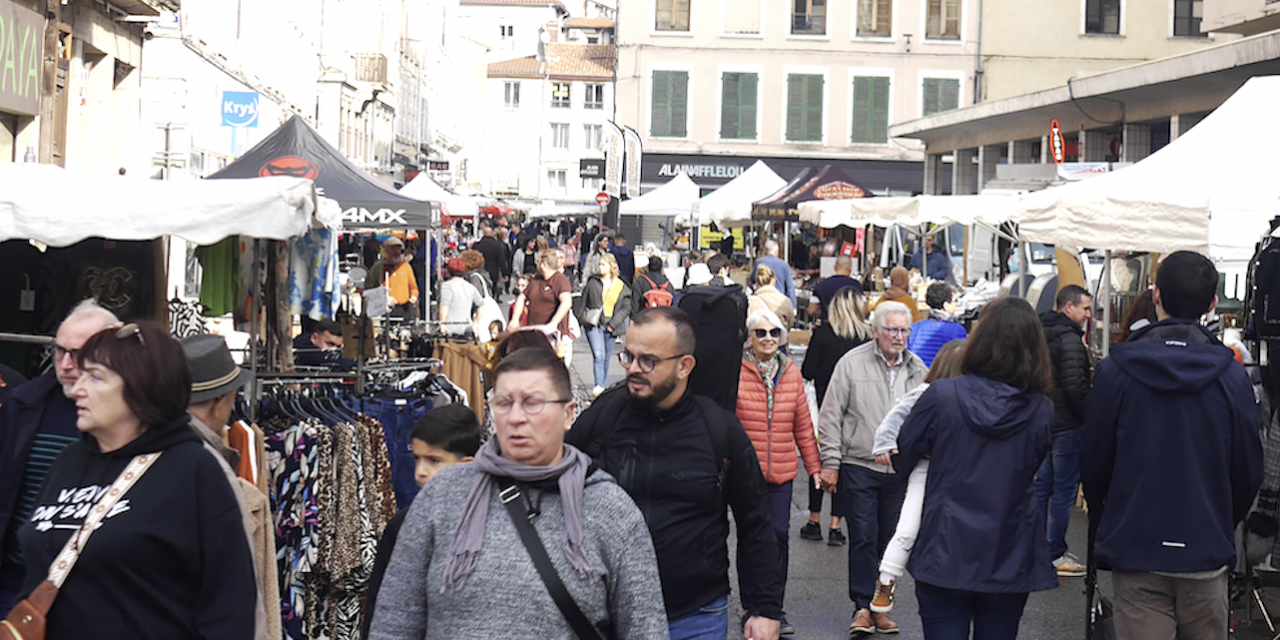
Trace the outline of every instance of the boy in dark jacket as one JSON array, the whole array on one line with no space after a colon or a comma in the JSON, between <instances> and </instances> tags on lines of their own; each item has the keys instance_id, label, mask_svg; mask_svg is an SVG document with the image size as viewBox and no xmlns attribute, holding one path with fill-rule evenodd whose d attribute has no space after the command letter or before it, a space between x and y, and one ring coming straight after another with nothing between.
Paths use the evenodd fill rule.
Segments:
<instances>
[{"instance_id":1,"label":"boy in dark jacket","mask_svg":"<svg viewBox=\"0 0 1280 640\"><path fill-rule=\"evenodd\" d=\"M1091 363L1083 339L1083 325L1092 315L1092 298L1084 288L1068 284L1059 291L1055 301L1055 310L1041 315L1041 322L1049 349L1054 381L1051 393L1055 411L1052 451L1045 459L1036 475L1035 489L1040 513L1047 513L1046 530L1050 554L1059 577L1082 577L1087 569L1068 549L1066 534L1076 497L1079 478L1079 436L1084 417L1085 404L1091 385Z\"/></svg>"},{"instance_id":2,"label":"boy in dark jacket","mask_svg":"<svg viewBox=\"0 0 1280 640\"><path fill-rule=\"evenodd\" d=\"M1114 346L1111 357L1099 364L1086 408L1081 459L1082 480L1092 522L1098 529L1095 551L1100 566L1114 571L1116 635L1128 638L1224 638L1228 632L1228 571L1236 556L1233 531L1243 519L1262 481L1263 459L1254 397L1246 371L1233 360L1233 354L1197 323L1198 318L1215 307L1218 276L1211 261L1195 253L1181 251L1170 254L1159 267L1153 295L1159 321L1133 334L1127 343Z\"/></svg>"}]
</instances>

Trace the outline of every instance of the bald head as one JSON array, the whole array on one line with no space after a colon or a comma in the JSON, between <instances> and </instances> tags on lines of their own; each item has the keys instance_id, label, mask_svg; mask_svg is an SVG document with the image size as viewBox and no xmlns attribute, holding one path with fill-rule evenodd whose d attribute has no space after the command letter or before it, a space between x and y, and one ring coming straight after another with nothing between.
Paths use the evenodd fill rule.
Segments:
<instances>
[{"instance_id":1,"label":"bald head","mask_svg":"<svg viewBox=\"0 0 1280 640\"><path fill-rule=\"evenodd\" d=\"M849 276L852 272L853 266L852 260L849 256L841 255L835 260L834 270L837 275Z\"/></svg>"},{"instance_id":2,"label":"bald head","mask_svg":"<svg viewBox=\"0 0 1280 640\"><path fill-rule=\"evenodd\" d=\"M773 239L770 239L765 242L764 247L765 252L767 255L776 256L779 254L780 247L777 241Z\"/></svg>"}]
</instances>

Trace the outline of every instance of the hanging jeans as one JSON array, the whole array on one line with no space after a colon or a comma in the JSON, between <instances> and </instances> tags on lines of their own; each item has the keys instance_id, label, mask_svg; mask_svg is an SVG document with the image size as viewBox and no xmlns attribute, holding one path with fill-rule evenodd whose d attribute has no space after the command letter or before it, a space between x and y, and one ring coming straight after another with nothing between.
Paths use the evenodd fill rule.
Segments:
<instances>
[{"instance_id":1,"label":"hanging jeans","mask_svg":"<svg viewBox=\"0 0 1280 640\"><path fill-rule=\"evenodd\" d=\"M609 318L602 318L600 326L587 328L586 332L593 357L594 384L598 387L606 387L609 368L609 362L612 355L614 343L614 336L610 333L606 333L601 327L607 326Z\"/></svg>"},{"instance_id":2,"label":"hanging jeans","mask_svg":"<svg viewBox=\"0 0 1280 640\"><path fill-rule=\"evenodd\" d=\"M381 422L388 450L396 501L398 509L405 509L411 504L419 489L415 479L415 462L412 451L411 435L415 422L433 407L429 400L396 398L370 398L363 401L363 412Z\"/></svg>"}]
</instances>

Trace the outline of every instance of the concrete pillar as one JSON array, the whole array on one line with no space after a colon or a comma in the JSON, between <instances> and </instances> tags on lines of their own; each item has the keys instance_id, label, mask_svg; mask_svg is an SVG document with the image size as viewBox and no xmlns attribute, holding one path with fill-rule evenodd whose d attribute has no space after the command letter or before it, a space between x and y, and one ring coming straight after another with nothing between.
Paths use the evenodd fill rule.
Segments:
<instances>
[{"instance_id":1,"label":"concrete pillar","mask_svg":"<svg viewBox=\"0 0 1280 640\"><path fill-rule=\"evenodd\" d=\"M1041 139L1039 163L1042 164L1049 164L1054 162L1049 136L1042 136Z\"/></svg>"},{"instance_id":2,"label":"concrete pillar","mask_svg":"<svg viewBox=\"0 0 1280 640\"><path fill-rule=\"evenodd\" d=\"M1151 154L1151 129L1149 125L1133 124L1125 124L1123 131L1123 142L1120 162L1138 162Z\"/></svg>"},{"instance_id":3,"label":"concrete pillar","mask_svg":"<svg viewBox=\"0 0 1280 640\"><path fill-rule=\"evenodd\" d=\"M1000 164L1003 157L1003 153L1008 147L1008 145L989 145L978 148L978 165L979 169L978 176L977 192L980 193L987 183L996 178L996 167Z\"/></svg>"},{"instance_id":4,"label":"concrete pillar","mask_svg":"<svg viewBox=\"0 0 1280 640\"><path fill-rule=\"evenodd\" d=\"M1020 141L1011 141L1008 145L1008 150L1009 164L1031 164L1040 161L1032 156L1034 145L1033 140L1022 140Z\"/></svg>"},{"instance_id":5,"label":"concrete pillar","mask_svg":"<svg viewBox=\"0 0 1280 640\"><path fill-rule=\"evenodd\" d=\"M924 163L924 176L923 195L942 195L941 174L942 176L942 155L926 153Z\"/></svg>"},{"instance_id":6,"label":"concrete pillar","mask_svg":"<svg viewBox=\"0 0 1280 640\"><path fill-rule=\"evenodd\" d=\"M974 159L978 150L970 148L970 149L955 150L952 177L952 195L974 195Z\"/></svg>"},{"instance_id":7,"label":"concrete pillar","mask_svg":"<svg viewBox=\"0 0 1280 640\"><path fill-rule=\"evenodd\" d=\"M1082 129L1080 131L1080 162L1102 162L1106 161L1107 152L1106 137L1102 131L1089 131Z\"/></svg>"},{"instance_id":8,"label":"concrete pillar","mask_svg":"<svg viewBox=\"0 0 1280 640\"><path fill-rule=\"evenodd\" d=\"M1185 133L1202 120L1205 116L1201 114L1192 115L1184 114L1175 115L1170 118L1170 141L1176 140L1181 135Z\"/></svg>"}]
</instances>

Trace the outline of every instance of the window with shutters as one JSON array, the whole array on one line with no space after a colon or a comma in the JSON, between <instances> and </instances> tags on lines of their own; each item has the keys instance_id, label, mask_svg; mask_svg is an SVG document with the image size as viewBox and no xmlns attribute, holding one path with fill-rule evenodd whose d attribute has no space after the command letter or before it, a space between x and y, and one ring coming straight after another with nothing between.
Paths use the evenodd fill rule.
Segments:
<instances>
[{"instance_id":1,"label":"window with shutters","mask_svg":"<svg viewBox=\"0 0 1280 640\"><path fill-rule=\"evenodd\" d=\"M1101 34L1118 35L1120 31L1121 0L1085 0L1085 34Z\"/></svg>"},{"instance_id":2,"label":"window with shutters","mask_svg":"<svg viewBox=\"0 0 1280 640\"><path fill-rule=\"evenodd\" d=\"M857 0L857 36L862 37L892 37L892 0Z\"/></svg>"},{"instance_id":3,"label":"window with shutters","mask_svg":"<svg viewBox=\"0 0 1280 640\"><path fill-rule=\"evenodd\" d=\"M855 77L853 84L852 144L886 144L888 141L890 77Z\"/></svg>"},{"instance_id":4,"label":"window with shutters","mask_svg":"<svg viewBox=\"0 0 1280 640\"><path fill-rule=\"evenodd\" d=\"M826 35L826 0L791 0L794 10L792 16L792 27L791 34L796 35Z\"/></svg>"},{"instance_id":5,"label":"window with shutters","mask_svg":"<svg viewBox=\"0 0 1280 640\"><path fill-rule=\"evenodd\" d=\"M960 39L960 22L961 0L928 0L926 35L927 39L956 40Z\"/></svg>"},{"instance_id":6,"label":"window with shutters","mask_svg":"<svg viewBox=\"0 0 1280 640\"><path fill-rule=\"evenodd\" d=\"M687 136L687 127L688 71L654 71L652 79L651 100L651 127L650 136L655 137L671 137L682 138Z\"/></svg>"},{"instance_id":7,"label":"window with shutters","mask_svg":"<svg viewBox=\"0 0 1280 640\"><path fill-rule=\"evenodd\" d=\"M790 74L788 78L787 95L786 140L793 142L821 142L823 138L823 113L824 79L822 75L810 74Z\"/></svg>"},{"instance_id":8,"label":"window with shutters","mask_svg":"<svg viewBox=\"0 0 1280 640\"><path fill-rule=\"evenodd\" d=\"M757 121L758 75L754 73L731 73L727 72L722 75L721 118L720 139L753 140L757 138Z\"/></svg>"},{"instance_id":9,"label":"window with shutters","mask_svg":"<svg viewBox=\"0 0 1280 640\"><path fill-rule=\"evenodd\" d=\"M723 20L722 30L724 35L737 36L755 36L761 34L762 10L763 0L725 0L721 3Z\"/></svg>"},{"instance_id":10,"label":"window with shutters","mask_svg":"<svg viewBox=\"0 0 1280 640\"><path fill-rule=\"evenodd\" d=\"M520 82L504 82L504 104L507 109L518 109L520 102Z\"/></svg>"},{"instance_id":11,"label":"window with shutters","mask_svg":"<svg viewBox=\"0 0 1280 640\"><path fill-rule=\"evenodd\" d=\"M958 108L960 96L960 81L956 79L934 78L924 78L923 83L923 109L922 114L926 116L939 112Z\"/></svg>"},{"instance_id":12,"label":"window with shutters","mask_svg":"<svg viewBox=\"0 0 1280 640\"><path fill-rule=\"evenodd\" d=\"M569 124L563 124L553 123L550 125L552 134L552 147L558 149L569 149Z\"/></svg>"},{"instance_id":13,"label":"window with shutters","mask_svg":"<svg viewBox=\"0 0 1280 640\"><path fill-rule=\"evenodd\" d=\"M594 124L584 125L584 148L588 150L596 150L600 149L602 140L602 125Z\"/></svg>"},{"instance_id":14,"label":"window with shutters","mask_svg":"<svg viewBox=\"0 0 1280 640\"><path fill-rule=\"evenodd\" d=\"M690 6L691 0L656 0L656 12L655 31L689 31L690 17Z\"/></svg>"},{"instance_id":15,"label":"window with shutters","mask_svg":"<svg viewBox=\"0 0 1280 640\"><path fill-rule=\"evenodd\" d=\"M552 83L552 94L551 108L569 108L571 103L570 100L570 83Z\"/></svg>"},{"instance_id":16,"label":"window with shutters","mask_svg":"<svg viewBox=\"0 0 1280 640\"><path fill-rule=\"evenodd\" d=\"M602 110L604 102L604 84L585 84L585 95L584 108L594 110Z\"/></svg>"},{"instance_id":17,"label":"window with shutters","mask_svg":"<svg viewBox=\"0 0 1280 640\"><path fill-rule=\"evenodd\" d=\"M1203 14L1203 0L1174 0L1174 14L1173 35L1180 37L1205 37L1207 34L1201 32L1201 25Z\"/></svg>"}]
</instances>

